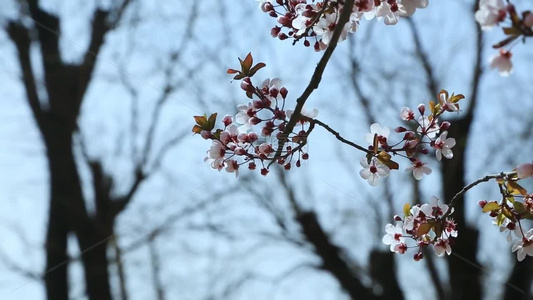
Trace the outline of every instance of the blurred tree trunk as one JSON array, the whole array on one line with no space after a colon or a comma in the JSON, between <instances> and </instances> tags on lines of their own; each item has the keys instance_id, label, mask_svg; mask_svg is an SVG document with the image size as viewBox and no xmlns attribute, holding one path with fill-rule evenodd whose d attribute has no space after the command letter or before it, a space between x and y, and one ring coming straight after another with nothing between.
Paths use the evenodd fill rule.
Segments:
<instances>
[{"instance_id":1,"label":"blurred tree trunk","mask_svg":"<svg viewBox=\"0 0 533 300\"><path fill-rule=\"evenodd\" d=\"M90 299L106 300L111 299L107 255L107 240L112 233L113 222L120 209L113 209L108 190L96 196L96 214L90 215L87 211L73 149L73 135L77 130L77 120L82 102L92 77L97 55L103 44L105 35L111 28L108 18L110 11L96 10L93 16L89 46L81 63L76 65L67 63L62 60L59 46L60 32L60 19L41 9L37 0L22 1L23 11L28 10L29 16L34 22L34 26L26 27L21 20L11 21L5 29L16 48L28 105L41 134L46 148L50 185L50 195L49 218L46 237L46 261L45 282L47 298L55 300L68 299L68 276L67 237L70 231L75 233L81 250L84 269L86 292ZM48 97L43 97L37 93L37 86L30 55L30 49L34 41L38 43L44 71L44 86ZM96 186L101 187L101 182L95 182ZM120 9L124 9L128 1Z\"/></svg>"}]
</instances>

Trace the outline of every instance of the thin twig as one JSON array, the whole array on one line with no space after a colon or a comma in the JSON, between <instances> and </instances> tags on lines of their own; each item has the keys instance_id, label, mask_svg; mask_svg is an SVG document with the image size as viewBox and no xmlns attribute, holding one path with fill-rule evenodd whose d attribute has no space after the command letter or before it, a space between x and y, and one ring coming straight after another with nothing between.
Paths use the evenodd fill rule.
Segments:
<instances>
[{"instance_id":1,"label":"thin twig","mask_svg":"<svg viewBox=\"0 0 533 300\"><path fill-rule=\"evenodd\" d=\"M511 177L516 175L518 173L515 171L511 172L502 172L498 174L495 174L487 175L479 179L478 179L462 188L457 194L453 197L448 205L451 207L456 199L462 196L469 190L479 184L485 182L487 182L492 179L507 178Z\"/></svg>"},{"instance_id":2,"label":"thin twig","mask_svg":"<svg viewBox=\"0 0 533 300\"><path fill-rule=\"evenodd\" d=\"M300 115L300 119L310 122L312 124L316 124L322 127L335 136L338 140L355 148L366 153L370 152L371 151L357 144L342 137L338 132L333 129L328 125L322 122L317 119L310 118L306 116L302 115L301 117Z\"/></svg>"}]
</instances>

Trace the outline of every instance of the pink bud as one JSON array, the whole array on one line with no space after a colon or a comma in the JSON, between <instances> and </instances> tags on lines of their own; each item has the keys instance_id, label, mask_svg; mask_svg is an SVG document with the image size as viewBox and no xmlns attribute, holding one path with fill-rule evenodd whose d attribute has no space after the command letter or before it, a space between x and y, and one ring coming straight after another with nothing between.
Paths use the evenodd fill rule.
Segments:
<instances>
[{"instance_id":1,"label":"pink bud","mask_svg":"<svg viewBox=\"0 0 533 300\"><path fill-rule=\"evenodd\" d=\"M278 35L278 37L280 40L284 40L288 38L288 36L284 33L282 33Z\"/></svg>"},{"instance_id":2,"label":"pink bud","mask_svg":"<svg viewBox=\"0 0 533 300\"><path fill-rule=\"evenodd\" d=\"M249 163L248 168L251 170L255 170L256 168L256 166L255 161L254 163L253 161Z\"/></svg>"},{"instance_id":3,"label":"pink bud","mask_svg":"<svg viewBox=\"0 0 533 300\"><path fill-rule=\"evenodd\" d=\"M300 168L299 167L301 166L301 162L302 161L298 160L296 162L296 167Z\"/></svg>"},{"instance_id":4,"label":"pink bud","mask_svg":"<svg viewBox=\"0 0 533 300\"><path fill-rule=\"evenodd\" d=\"M292 164L288 163L284 165L284 169L286 170L290 170L291 166L291 165Z\"/></svg>"},{"instance_id":5,"label":"pink bud","mask_svg":"<svg viewBox=\"0 0 533 300\"><path fill-rule=\"evenodd\" d=\"M271 3L269 2L264 2L263 4L262 2L261 8L263 12L269 12L273 10L274 9Z\"/></svg>"},{"instance_id":6,"label":"pink bud","mask_svg":"<svg viewBox=\"0 0 533 300\"><path fill-rule=\"evenodd\" d=\"M265 176L269 173L268 169L264 168L262 169L261 170L261 175Z\"/></svg>"},{"instance_id":7,"label":"pink bud","mask_svg":"<svg viewBox=\"0 0 533 300\"><path fill-rule=\"evenodd\" d=\"M414 260L417 261L421 261L419 260L423 259L423 253L419 252L414 255Z\"/></svg>"},{"instance_id":8,"label":"pink bud","mask_svg":"<svg viewBox=\"0 0 533 300\"><path fill-rule=\"evenodd\" d=\"M423 154L428 154L429 153L428 149L424 148L422 148L418 151Z\"/></svg>"},{"instance_id":9,"label":"pink bud","mask_svg":"<svg viewBox=\"0 0 533 300\"><path fill-rule=\"evenodd\" d=\"M533 176L533 163L525 163L518 166L516 171L519 179L522 179Z\"/></svg>"},{"instance_id":10,"label":"pink bud","mask_svg":"<svg viewBox=\"0 0 533 300\"><path fill-rule=\"evenodd\" d=\"M226 127L233 123L232 117L231 115L227 115L222 119L224 120L222 120L224 124Z\"/></svg>"},{"instance_id":11,"label":"pink bud","mask_svg":"<svg viewBox=\"0 0 533 300\"><path fill-rule=\"evenodd\" d=\"M276 26L271 29L271 33L272 37L277 37L279 34L281 30L281 27Z\"/></svg>"},{"instance_id":12,"label":"pink bud","mask_svg":"<svg viewBox=\"0 0 533 300\"><path fill-rule=\"evenodd\" d=\"M302 159L305 160L309 159L309 154L308 153L304 153L302 156Z\"/></svg>"},{"instance_id":13,"label":"pink bud","mask_svg":"<svg viewBox=\"0 0 533 300\"><path fill-rule=\"evenodd\" d=\"M445 121L441 123L440 128L441 131L448 130L449 126L450 128L451 123L447 121Z\"/></svg>"},{"instance_id":14,"label":"pink bud","mask_svg":"<svg viewBox=\"0 0 533 300\"><path fill-rule=\"evenodd\" d=\"M304 44L305 47L309 47L310 46L310 42L306 39L303 44Z\"/></svg>"},{"instance_id":15,"label":"pink bud","mask_svg":"<svg viewBox=\"0 0 533 300\"><path fill-rule=\"evenodd\" d=\"M399 215L395 215L394 217L394 221L402 221L402 219Z\"/></svg>"},{"instance_id":16,"label":"pink bud","mask_svg":"<svg viewBox=\"0 0 533 300\"><path fill-rule=\"evenodd\" d=\"M280 93L283 99L285 99L287 97L288 91L285 87L283 87L280 89Z\"/></svg>"},{"instance_id":17,"label":"pink bud","mask_svg":"<svg viewBox=\"0 0 533 300\"><path fill-rule=\"evenodd\" d=\"M400 126L395 128L395 132L400 133L407 131L408 130L404 127Z\"/></svg>"},{"instance_id":18,"label":"pink bud","mask_svg":"<svg viewBox=\"0 0 533 300\"><path fill-rule=\"evenodd\" d=\"M414 132L410 131L408 132L406 132L403 139L406 140L412 140L416 137L415 136Z\"/></svg>"},{"instance_id":19,"label":"pink bud","mask_svg":"<svg viewBox=\"0 0 533 300\"><path fill-rule=\"evenodd\" d=\"M485 208L484 207L487 203L487 201L486 200L482 200L478 202L478 204L481 208Z\"/></svg>"},{"instance_id":20,"label":"pink bud","mask_svg":"<svg viewBox=\"0 0 533 300\"><path fill-rule=\"evenodd\" d=\"M201 134L202 138L207 139L208 139L212 137L212 133L210 131L202 130L200 134Z\"/></svg>"},{"instance_id":21,"label":"pink bud","mask_svg":"<svg viewBox=\"0 0 533 300\"><path fill-rule=\"evenodd\" d=\"M424 115L425 111L425 105L423 104L419 104L418 107L417 107L421 115Z\"/></svg>"},{"instance_id":22,"label":"pink bud","mask_svg":"<svg viewBox=\"0 0 533 300\"><path fill-rule=\"evenodd\" d=\"M251 143L255 142L256 140L257 142L258 136L255 132L251 132L248 134L248 138Z\"/></svg>"}]
</instances>

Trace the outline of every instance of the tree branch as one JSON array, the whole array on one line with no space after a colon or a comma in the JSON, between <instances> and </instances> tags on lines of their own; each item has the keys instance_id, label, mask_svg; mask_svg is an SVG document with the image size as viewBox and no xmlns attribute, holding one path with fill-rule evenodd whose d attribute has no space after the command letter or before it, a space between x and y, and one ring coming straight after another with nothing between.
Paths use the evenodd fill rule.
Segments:
<instances>
[{"instance_id":1,"label":"tree branch","mask_svg":"<svg viewBox=\"0 0 533 300\"><path fill-rule=\"evenodd\" d=\"M37 93L35 78L32 69L32 65L29 52L31 41L29 35L28 29L21 24L20 23L10 22L7 27L7 31L8 35L15 45L17 50L19 62L22 74L22 80L27 96L29 106L40 130L42 130L44 121L44 113L42 110L39 97Z\"/></svg>"},{"instance_id":2,"label":"tree branch","mask_svg":"<svg viewBox=\"0 0 533 300\"><path fill-rule=\"evenodd\" d=\"M350 9L343 9L329 44L325 51L316 68L308 85L301 96L297 100L297 104L292 115L283 132L283 136L288 137L301 117L301 112L305 103L313 91L318 88L322 75L329 60L335 49L345 25L349 20L352 10ZM287 139L280 139L277 151L274 158L280 157ZM354 0L345 0L344 7L352 8L354 4ZM275 161L273 160L269 164L269 166Z\"/></svg>"}]
</instances>

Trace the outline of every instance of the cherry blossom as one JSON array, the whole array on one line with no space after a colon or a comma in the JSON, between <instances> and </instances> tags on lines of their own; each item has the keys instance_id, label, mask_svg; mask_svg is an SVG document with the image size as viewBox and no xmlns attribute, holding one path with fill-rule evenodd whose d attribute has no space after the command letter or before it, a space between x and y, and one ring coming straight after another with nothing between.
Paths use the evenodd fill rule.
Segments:
<instances>
[{"instance_id":1,"label":"cherry blossom","mask_svg":"<svg viewBox=\"0 0 533 300\"><path fill-rule=\"evenodd\" d=\"M445 252L448 255L450 255L452 251L450 244L448 239L439 238L434 244L434 248L433 246L436 255L440 257L444 256Z\"/></svg>"},{"instance_id":2,"label":"cherry blossom","mask_svg":"<svg viewBox=\"0 0 533 300\"><path fill-rule=\"evenodd\" d=\"M216 140L214 140L211 145L210 150L207 151L208 156L204 159L204 161L209 163L213 169L217 169L220 171L224 166L224 157L225 153L224 146L220 141Z\"/></svg>"},{"instance_id":3,"label":"cherry blossom","mask_svg":"<svg viewBox=\"0 0 533 300\"><path fill-rule=\"evenodd\" d=\"M450 159L453 157L453 153L451 149L451 148L455 146L456 142L454 138L447 138L448 131L443 131L440 135L435 141L433 146L436 150L436 158L440 161L443 155L446 159Z\"/></svg>"},{"instance_id":4,"label":"cherry blossom","mask_svg":"<svg viewBox=\"0 0 533 300\"><path fill-rule=\"evenodd\" d=\"M380 177L386 177L390 174L390 169L385 165L375 158L372 158L370 165L364 156L360 161L360 163L363 168L360 172L360 176L366 180L371 186L375 186L379 183Z\"/></svg>"},{"instance_id":5,"label":"cherry blossom","mask_svg":"<svg viewBox=\"0 0 533 300\"><path fill-rule=\"evenodd\" d=\"M405 107L401 109L400 116L402 120L407 121L414 120L414 113L410 108L406 107Z\"/></svg>"},{"instance_id":6,"label":"cherry blossom","mask_svg":"<svg viewBox=\"0 0 533 300\"><path fill-rule=\"evenodd\" d=\"M388 137L390 133L390 129L387 127L383 127L378 123L373 123L370 127L370 133L365 135L365 141L371 145L372 145L374 140L374 136L377 135L378 137L379 146L383 147L386 143Z\"/></svg>"},{"instance_id":7,"label":"cherry blossom","mask_svg":"<svg viewBox=\"0 0 533 300\"><path fill-rule=\"evenodd\" d=\"M418 120L419 126L416 131L420 134L425 134L430 138L432 139L438 134L439 130L439 126L437 120L430 121L429 117L421 116Z\"/></svg>"},{"instance_id":8,"label":"cherry blossom","mask_svg":"<svg viewBox=\"0 0 533 300\"><path fill-rule=\"evenodd\" d=\"M386 245L390 245L390 251L393 252L398 252L396 248L395 247L400 244L404 244L403 229L403 223L401 222L397 222L396 225L391 224L387 224L385 228L385 232L386 232L385 236L382 238L382 242Z\"/></svg>"},{"instance_id":9,"label":"cherry blossom","mask_svg":"<svg viewBox=\"0 0 533 300\"><path fill-rule=\"evenodd\" d=\"M431 167L430 169L426 164L421 161L417 159L415 159L412 166L408 167L405 171L411 172L412 170L413 175L416 180L421 180L424 174L428 175L432 173Z\"/></svg>"},{"instance_id":10,"label":"cherry blossom","mask_svg":"<svg viewBox=\"0 0 533 300\"><path fill-rule=\"evenodd\" d=\"M417 7L418 8L424 8L428 6L428 0L400 0L398 6L399 15L403 17L409 17L413 15Z\"/></svg>"},{"instance_id":11,"label":"cherry blossom","mask_svg":"<svg viewBox=\"0 0 533 300\"><path fill-rule=\"evenodd\" d=\"M517 257L518 261L522 261L527 256L525 255L532 256L533 256L533 229L531 229L523 236L522 240L518 241L514 244L512 248L512 252L517 252Z\"/></svg>"},{"instance_id":12,"label":"cherry blossom","mask_svg":"<svg viewBox=\"0 0 533 300\"><path fill-rule=\"evenodd\" d=\"M384 19L384 23L387 25L394 25L399 21L400 15L398 9L398 4L396 3L390 4L386 1L385 1L381 3L381 5L377 8L376 12L376 16L378 20Z\"/></svg>"},{"instance_id":13,"label":"cherry blossom","mask_svg":"<svg viewBox=\"0 0 533 300\"><path fill-rule=\"evenodd\" d=\"M505 4L503 0L479 0L479 10L475 14L475 20L479 23L483 30L491 29L500 22L504 20L506 16Z\"/></svg>"},{"instance_id":14,"label":"cherry blossom","mask_svg":"<svg viewBox=\"0 0 533 300\"><path fill-rule=\"evenodd\" d=\"M440 204L440 200L437 197L433 196L432 199L432 203L430 204L423 204L420 209L426 216L430 216L435 218L439 218L446 214L447 213L449 208L447 204ZM453 208L452 211L453 213Z\"/></svg>"},{"instance_id":15,"label":"cherry blossom","mask_svg":"<svg viewBox=\"0 0 533 300\"><path fill-rule=\"evenodd\" d=\"M495 68L498 69L500 76L506 77L513 73L513 65L511 60L512 54L510 51L505 51L507 50L499 49L501 50L490 59L490 64L491 68Z\"/></svg>"}]
</instances>

